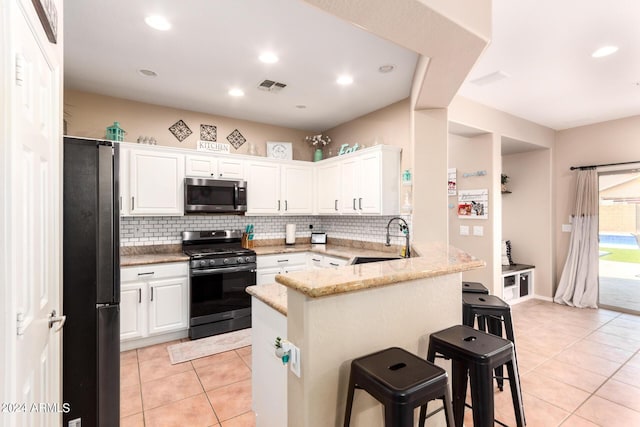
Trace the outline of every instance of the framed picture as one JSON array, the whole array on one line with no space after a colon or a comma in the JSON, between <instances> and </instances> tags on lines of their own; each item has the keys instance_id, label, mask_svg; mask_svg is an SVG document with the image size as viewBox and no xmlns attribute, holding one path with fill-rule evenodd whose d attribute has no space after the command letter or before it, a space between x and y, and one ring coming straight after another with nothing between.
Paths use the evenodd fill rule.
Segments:
<instances>
[{"instance_id":1,"label":"framed picture","mask_svg":"<svg viewBox=\"0 0 640 427\"><path fill-rule=\"evenodd\" d=\"M292 160L292 142L267 142L267 147L266 152L268 158L272 158L288 160Z\"/></svg>"}]
</instances>

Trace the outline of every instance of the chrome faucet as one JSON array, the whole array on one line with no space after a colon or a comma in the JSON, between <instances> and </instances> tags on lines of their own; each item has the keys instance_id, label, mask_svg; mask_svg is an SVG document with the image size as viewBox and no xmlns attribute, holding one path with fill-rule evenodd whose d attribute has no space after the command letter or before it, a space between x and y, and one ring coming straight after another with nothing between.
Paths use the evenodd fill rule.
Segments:
<instances>
[{"instance_id":1,"label":"chrome faucet","mask_svg":"<svg viewBox=\"0 0 640 427\"><path fill-rule=\"evenodd\" d=\"M390 226L393 221L399 222L399 229L401 233L403 233L406 240L405 246L404 257L409 259L410 255L410 237L409 228L407 222L403 218L399 217L393 217L388 223L386 229L386 241L385 246L390 246L390 237L391 239L390 230ZM403 237L401 236L394 236L397 237Z\"/></svg>"}]
</instances>

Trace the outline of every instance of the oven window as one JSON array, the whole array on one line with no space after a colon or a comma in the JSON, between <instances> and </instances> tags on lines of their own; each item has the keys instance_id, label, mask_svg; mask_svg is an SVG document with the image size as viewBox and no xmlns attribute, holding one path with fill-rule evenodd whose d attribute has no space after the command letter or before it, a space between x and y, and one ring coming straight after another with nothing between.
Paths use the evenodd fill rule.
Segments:
<instances>
[{"instance_id":1,"label":"oven window","mask_svg":"<svg viewBox=\"0 0 640 427\"><path fill-rule=\"evenodd\" d=\"M193 185L187 185L187 204L192 205L203 205L226 206L234 206L234 187L201 186Z\"/></svg>"},{"instance_id":2,"label":"oven window","mask_svg":"<svg viewBox=\"0 0 640 427\"><path fill-rule=\"evenodd\" d=\"M247 286L255 285L255 272L248 271L231 273L217 272L223 270L221 269L210 275L198 276L191 276L191 318L226 312L239 309L248 308L251 306L251 296L244 291Z\"/></svg>"}]
</instances>

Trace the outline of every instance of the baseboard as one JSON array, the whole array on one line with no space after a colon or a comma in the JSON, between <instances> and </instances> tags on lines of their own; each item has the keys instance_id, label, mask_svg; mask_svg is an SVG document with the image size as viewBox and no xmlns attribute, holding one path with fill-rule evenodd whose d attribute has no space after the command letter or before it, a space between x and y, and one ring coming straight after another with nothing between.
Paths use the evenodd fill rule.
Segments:
<instances>
[{"instance_id":1,"label":"baseboard","mask_svg":"<svg viewBox=\"0 0 640 427\"><path fill-rule=\"evenodd\" d=\"M183 330L169 333L155 336L138 339L134 339L129 341L121 341L120 346L120 351L122 352L130 350L149 346L162 343L180 339L188 337L188 328Z\"/></svg>"}]
</instances>

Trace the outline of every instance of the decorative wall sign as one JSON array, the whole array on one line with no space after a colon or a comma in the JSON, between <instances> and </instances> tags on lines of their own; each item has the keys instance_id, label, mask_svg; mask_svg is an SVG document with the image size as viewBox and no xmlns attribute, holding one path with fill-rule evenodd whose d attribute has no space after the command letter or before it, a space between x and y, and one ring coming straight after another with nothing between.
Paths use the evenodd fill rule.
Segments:
<instances>
[{"instance_id":1,"label":"decorative wall sign","mask_svg":"<svg viewBox=\"0 0 640 427\"><path fill-rule=\"evenodd\" d=\"M469 173L464 173L463 176L465 178L479 176L486 176L487 174L486 170L481 170L477 171Z\"/></svg>"},{"instance_id":2,"label":"decorative wall sign","mask_svg":"<svg viewBox=\"0 0 640 427\"><path fill-rule=\"evenodd\" d=\"M230 153L230 144L221 142L212 141L208 141L198 140L196 147L197 151L202 151L216 153L223 153L227 154Z\"/></svg>"},{"instance_id":3,"label":"decorative wall sign","mask_svg":"<svg viewBox=\"0 0 640 427\"><path fill-rule=\"evenodd\" d=\"M169 131L181 142L193 133L183 120L179 120L170 127Z\"/></svg>"},{"instance_id":4,"label":"decorative wall sign","mask_svg":"<svg viewBox=\"0 0 640 427\"><path fill-rule=\"evenodd\" d=\"M213 125L209 125L201 124L200 127L200 139L203 141L213 141L213 142L217 141L217 127Z\"/></svg>"},{"instance_id":5,"label":"decorative wall sign","mask_svg":"<svg viewBox=\"0 0 640 427\"><path fill-rule=\"evenodd\" d=\"M55 44L57 43L57 10L54 3L54 0L32 0L32 2L45 32L49 41Z\"/></svg>"},{"instance_id":6,"label":"decorative wall sign","mask_svg":"<svg viewBox=\"0 0 640 427\"><path fill-rule=\"evenodd\" d=\"M488 219L488 189L481 189L477 190L458 190L458 218L463 219Z\"/></svg>"},{"instance_id":7,"label":"decorative wall sign","mask_svg":"<svg viewBox=\"0 0 640 427\"><path fill-rule=\"evenodd\" d=\"M449 168L448 171L448 196L455 196L457 192L457 178L456 169L454 168Z\"/></svg>"},{"instance_id":8,"label":"decorative wall sign","mask_svg":"<svg viewBox=\"0 0 640 427\"><path fill-rule=\"evenodd\" d=\"M352 148L351 146L350 148L349 144L342 144L338 153L338 155L341 155L349 153L354 152L360 147L358 143L355 143Z\"/></svg>"},{"instance_id":9,"label":"decorative wall sign","mask_svg":"<svg viewBox=\"0 0 640 427\"><path fill-rule=\"evenodd\" d=\"M292 142L267 142L267 157L288 160L292 160Z\"/></svg>"},{"instance_id":10,"label":"decorative wall sign","mask_svg":"<svg viewBox=\"0 0 640 427\"><path fill-rule=\"evenodd\" d=\"M229 141L229 142L236 150L246 142L246 140L244 136L237 130L239 129L235 129L232 133L228 135L226 139Z\"/></svg>"}]
</instances>

